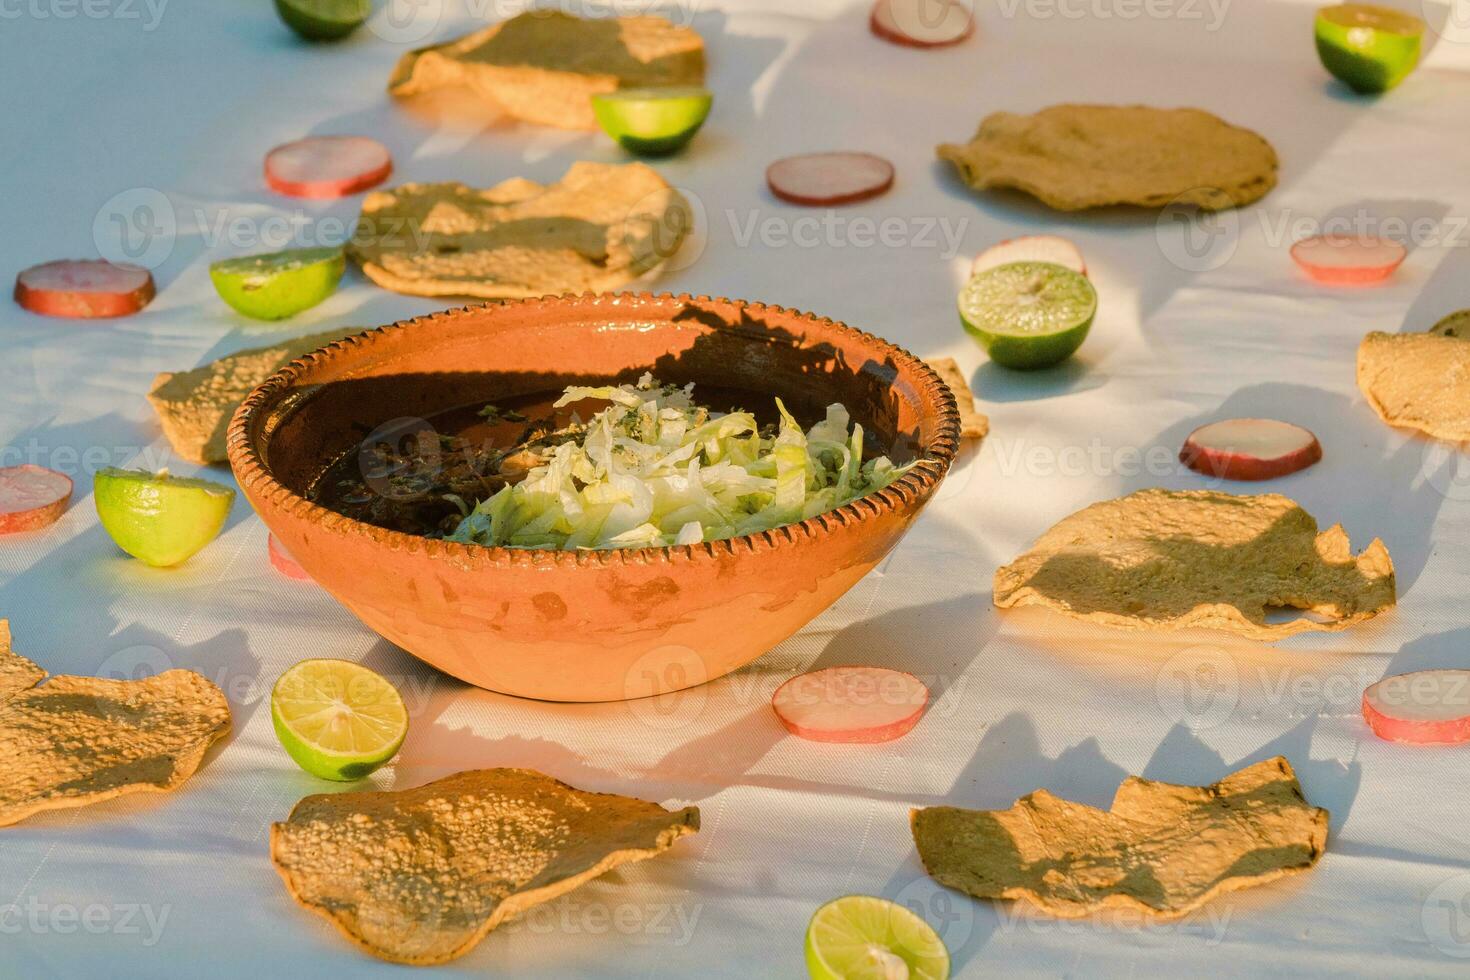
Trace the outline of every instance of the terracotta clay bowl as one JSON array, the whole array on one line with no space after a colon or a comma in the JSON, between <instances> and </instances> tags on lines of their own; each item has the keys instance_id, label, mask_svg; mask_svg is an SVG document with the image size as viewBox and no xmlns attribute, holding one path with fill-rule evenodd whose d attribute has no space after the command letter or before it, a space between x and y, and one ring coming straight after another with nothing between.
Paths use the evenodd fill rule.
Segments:
<instances>
[{"instance_id":1,"label":"terracotta clay bowl","mask_svg":"<svg viewBox=\"0 0 1470 980\"><path fill-rule=\"evenodd\" d=\"M312 578L379 634L428 663L475 685L514 695L561 701L614 701L670 692L722 676L762 655L835 601L892 550L940 483L957 450L958 419L953 396L931 369L900 347L826 318L760 304L703 297L638 294L586 295L477 306L412 319L339 341L291 363L253 392L233 418L228 434L229 459L245 495L271 531ZM332 463L356 451L366 433L387 423L584 384L629 381L650 370L658 380L767 393L765 409L779 395L805 425L821 417L827 403L841 401L869 435L870 443L898 462L921 461L898 482L834 511L768 532L693 546L577 552L496 548L426 539L357 522L311 503L304 494Z\"/></svg>"}]
</instances>

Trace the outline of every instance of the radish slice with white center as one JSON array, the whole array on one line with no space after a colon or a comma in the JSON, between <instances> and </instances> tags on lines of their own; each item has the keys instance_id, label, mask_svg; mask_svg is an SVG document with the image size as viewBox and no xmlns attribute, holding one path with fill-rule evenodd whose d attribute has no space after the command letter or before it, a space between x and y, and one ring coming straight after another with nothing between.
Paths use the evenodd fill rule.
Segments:
<instances>
[{"instance_id":1,"label":"radish slice with white center","mask_svg":"<svg viewBox=\"0 0 1470 980\"><path fill-rule=\"evenodd\" d=\"M882 39L898 45L922 48L942 47L959 43L972 35L974 30L974 20L970 3L965 0L877 0L870 14L869 24L871 32Z\"/></svg>"},{"instance_id":2,"label":"radish slice with white center","mask_svg":"<svg viewBox=\"0 0 1470 980\"><path fill-rule=\"evenodd\" d=\"M856 202L877 196L890 188L894 178L894 168L887 160L872 154L860 152L827 152L788 157L778 160L767 166L766 177L771 191L778 197L795 204L814 206L828 206Z\"/></svg>"},{"instance_id":3,"label":"radish slice with white center","mask_svg":"<svg viewBox=\"0 0 1470 980\"><path fill-rule=\"evenodd\" d=\"M14 295L17 304L34 313L50 316L74 318L103 318L129 315L143 309L155 296L155 286L150 271L141 267L98 260L59 260L25 269L17 277Z\"/></svg>"},{"instance_id":4,"label":"radish slice with white center","mask_svg":"<svg viewBox=\"0 0 1470 980\"><path fill-rule=\"evenodd\" d=\"M1036 261L1058 264L1085 276L1087 271L1083 256L1075 244L1062 237L1050 235L1030 235L1004 240L980 253L975 260L970 271L971 276L999 266L1022 261Z\"/></svg>"},{"instance_id":5,"label":"radish slice with white center","mask_svg":"<svg viewBox=\"0 0 1470 980\"><path fill-rule=\"evenodd\" d=\"M288 578L295 580L312 581L311 577L302 568L273 535L268 535L268 552L270 562L277 572Z\"/></svg>"},{"instance_id":6,"label":"radish slice with white center","mask_svg":"<svg viewBox=\"0 0 1470 980\"><path fill-rule=\"evenodd\" d=\"M910 731L918 722L928 701L928 691L924 684L911 674L885 668L858 666L839 666L799 675L782 684L773 694L772 707L783 725L793 734L808 740L841 743L876 743L896 739Z\"/></svg>"},{"instance_id":7,"label":"radish slice with white center","mask_svg":"<svg viewBox=\"0 0 1470 980\"><path fill-rule=\"evenodd\" d=\"M64 513L73 490L73 481L64 474L32 464L0 468L0 535L36 530L53 524Z\"/></svg>"},{"instance_id":8,"label":"radish slice with white center","mask_svg":"<svg viewBox=\"0 0 1470 980\"><path fill-rule=\"evenodd\" d=\"M308 138L276 147L267 154L264 166L266 183L275 191L293 197L321 199L342 197L365 190L384 181L392 173L392 161L388 150L376 140L359 136L327 136Z\"/></svg>"},{"instance_id":9,"label":"radish slice with white center","mask_svg":"<svg viewBox=\"0 0 1470 980\"><path fill-rule=\"evenodd\" d=\"M1407 256L1407 247L1395 241L1368 236L1324 235L1301 240L1292 245L1290 252L1293 259L1313 280L1333 284L1362 284L1384 280L1394 272Z\"/></svg>"},{"instance_id":10,"label":"radish slice with white center","mask_svg":"<svg viewBox=\"0 0 1470 980\"><path fill-rule=\"evenodd\" d=\"M1435 669L1390 676L1366 688L1362 700L1362 712L1371 730L1381 738L1392 741L1419 743L1458 743L1470 740L1470 669Z\"/></svg>"},{"instance_id":11,"label":"radish slice with white center","mask_svg":"<svg viewBox=\"0 0 1470 980\"><path fill-rule=\"evenodd\" d=\"M1271 479L1298 471L1314 464L1322 458L1322 449L1316 437L1305 428L1279 420L1254 418L1239 418L1210 423L1196 429L1187 439L1180 453L1181 462L1195 471L1220 478L1247 481Z\"/></svg>"}]
</instances>

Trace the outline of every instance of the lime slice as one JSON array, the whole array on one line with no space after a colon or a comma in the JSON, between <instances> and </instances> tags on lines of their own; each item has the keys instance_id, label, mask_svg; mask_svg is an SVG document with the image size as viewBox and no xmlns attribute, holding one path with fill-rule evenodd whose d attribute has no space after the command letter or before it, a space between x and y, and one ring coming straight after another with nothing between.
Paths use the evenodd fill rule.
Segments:
<instances>
[{"instance_id":1,"label":"lime slice","mask_svg":"<svg viewBox=\"0 0 1470 980\"><path fill-rule=\"evenodd\" d=\"M1330 73L1359 93L1381 93L1394 87L1414 69L1419 59L1425 22L1418 17L1389 8L1367 4L1346 3L1319 9L1315 22L1315 41L1320 60Z\"/></svg>"},{"instance_id":2,"label":"lime slice","mask_svg":"<svg viewBox=\"0 0 1470 980\"><path fill-rule=\"evenodd\" d=\"M94 476L94 499L100 522L116 544L126 552L152 566L170 566L183 562L215 538L222 528L235 496L234 489L206 480L170 476L166 469L156 474L141 470L126 470L108 467L100 470Z\"/></svg>"},{"instance_id":3,"label":"lime slice","mask_svg":"<svg viewBox=\"0 0 1470 980\"><path fill-rule=\"evenodd\" d=\"M350 34L367 19L371 12L371 0L275 0L276 9L284 22L303 38L315 41L324 41L340 39Z\"/></svg>"},{"instance_id":4,"label":"lime slice","mask_svg":"<svg viewBox=\"0 0 1470 980\"><path fill-rule=\"evenodd\" d=\"M394 687L378 674L357 664L335 659L309 659L294 665L278 678L271 695L272 722L279 740L293 760L309 773L325 779L348 781L363 778L389 761L399 749L408 730L408 716L403 701Z\"/></svg>"},{"instance_id":5,"label":"lime slice","mask_svg":"<svg viewBox=\"0 0 1470 980\"><path fill-rule=\"evenodd\" d=\"M595 117L604 131L632 153L657 156L670 154L683 147L705 122L712 105L712 94L706 89L691 86L690 87L634 88L592 95L592 105Z\"/></svg>"},{"instance_id":6,"label":"lime slice","mask_svg":"<svg viewBox=\"0 0 1470 980\"><path fill-rule=\"evenodd\" d=\"M929 925L907 908L876 897L850 894L821 906L812 917L806 933L805 948L809 974L816 980L943 980L949 976L949 954L941 939Z\"/></svg>"},{"instance_id":7,"label":"lime slice","mask_svg":"<svg viewBox=\"0 0 1470 980\"><path fill-rule=\"evenodd\" d=\"M1464 309L1447 315L1435 323L1428 332L1439 335L1464 339L1470 339L1470 309Z\"/></svg>"},{"instance_id":8,"label":"lime slice","mask_svg":"<svg viewBox=\"0 0 1470 980\"><path fill-rule=\"evenodd\" d=\"M1055 365L1075 352L1088 334L1097 306L1096 292L1087 277L1056 263L1024 261L994 267L972 277L959 295L959 310L963 325L1000 366L1017 369L1033 369Z\"/></svg>"},{"instance_id":9,"label":"lime slice","mask_svg":"<svg viewBox=\"0 0 1470 980\"><path fill-rule=\"evenodd\" d=\"M238 312L255 319L274 320L286 318L319 304L334 292L345 270L345 254L342 248L309 248L224 260L210 265L210 277L221 298Z\"/></svg>"}]
</instances>

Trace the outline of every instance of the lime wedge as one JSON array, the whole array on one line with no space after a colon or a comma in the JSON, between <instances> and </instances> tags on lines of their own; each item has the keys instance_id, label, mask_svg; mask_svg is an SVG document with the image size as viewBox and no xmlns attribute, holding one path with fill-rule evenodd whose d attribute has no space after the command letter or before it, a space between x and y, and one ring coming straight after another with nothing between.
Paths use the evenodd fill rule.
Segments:
<instances>
[{"instance_id":1,"label":"lime wedge","mask_svg":"<svg viewBox=\"0 0 1470 980\"><path fill-rule=\"evenodd\" d=\"M1430 329L1429 333L1464 339L1470 339L1470 309L1463 309L1447 315L1435 323Z\"/></svg>"},{"instance_id":2,"label":"lime wedge","mask_svg":"<svg viewBox=\"0 0 1470 980\"><path fill-rule=\"evenodd\" d=\"M1425 22L1418 17L1390 8L1367 4L1346 3L1319 9L1315 22L1315 41L1320 60L1330 73L1359 93L1381 93L1394 87L1414 69L1419 59Z\"/></svg>"},{"instance_id":3,"label":"lime wedge","mask_svg":"<svg viewBox=\"0 0 1470 980\"><path fill-rule=\"evenodd\" d=\"M284 22L303 38L314 41L337 40L350 34L367 19L371 12L371 0L275 0L276 9Z\"/></svg>"},{"instance_id":4,"label":"lime wedge","mask_svg":"<svg viewBox=\"0 0 1470 980\"><path fill-rule=\"evenodd\" d=\"M945 980L949 974L949 955L941 939L927 923L905 907L872 896L848 895L821 906L812 917L806 933L805 948L809 973L814 980Z\"/></svg>"},{"instance_id":5,"label":"lime wedge","mask_svg":"<svg viewBox=\"0 0 1470 980\"><path fill-rule=\"evenodd\" d=\"M660 156L672 153L683 147L705 122L712 105L712 94L706 89L689 86L658 88L633 88L592 95L592 105L595 117L604 131L632 153L644 155Z\"/></svg>"},{"instance_id":6,"label":"lime wedge","mask_svg":"<svg viewBox=\"0 0 1470 980\"><path fill-rule=\"evenodd\" d=\"M224 260L210 265L210 277L221 298L238 312L255 319L274 320L286 318L319 304L334 292L345 270L345 254L342 248L308 248Z\"/></svg>"},{"instance_id":7,"label":"lime wedge","mask_svg":"<svg viewBox=\"0 0 1470 980\"><path fill-rule=\"evenodd\" d=\"M271 713L277 737L292 759L308 772L321 778L342 781L361 779L388 762L399 750L408 729L408 713L396 689L379 674L353 663L335 659L311 659L300 662L280 675L271 693Z\"/></svg>"},{"instance_id":8,"label":"lime wedge","mask_svg":"<svg viewBox=\"0 0 1470 980\"><path fill-rule=\"evenodd\" d=\"M94 476L94 500L101 525L122 550L150 565L162 567L181 563L214 539L222 528L235 496L234 489L206 480L170 476L166 470L156 474L141 470L126 470L108 467L100 470Z\"/></svg>"},{"instance_id":9,"label":"lime wedge","mask_svg":"<svg viewBox=\"0 0 1470 980\"><path fill-rule=\"evenodd\" d=\"M973 276L959 295L959 311L964 328L986 349L991 359L1006 368L1033 369L1055 365L1075 352L1088 334L1096 309L1097 295L1087 277L1056 263L1025 261L998 266Z\"/></svg>"}]
</instances>

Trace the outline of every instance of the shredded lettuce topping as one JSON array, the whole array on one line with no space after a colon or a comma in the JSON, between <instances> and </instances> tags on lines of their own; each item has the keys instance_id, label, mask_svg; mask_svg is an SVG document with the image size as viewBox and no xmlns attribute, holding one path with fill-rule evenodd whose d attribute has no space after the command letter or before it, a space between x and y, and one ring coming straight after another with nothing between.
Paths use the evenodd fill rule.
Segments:
<instances>
[{"instance_id":1,"label":"shredded lettuce topping","mask_svg":"<svg viewBox=\"0 0 1470 980\"><path fill-rule=\"evenodd\" d=\"M480 502L460 523L448 540L486 545L544 549L613 549L695 544L763 531L819 515L894 482L914 464L894 465L885 455L862 461L863 431L840 403L828 406L825 418L804 432L778 398L779 428L764 435L750 412L717 413L693 402L693 384L681 388L659 384L646 373L636 385L567 388L555 407L594 399L612 402L577 430L579 437L560 443L522 479Z\"/></svg>"}]
</instances>

